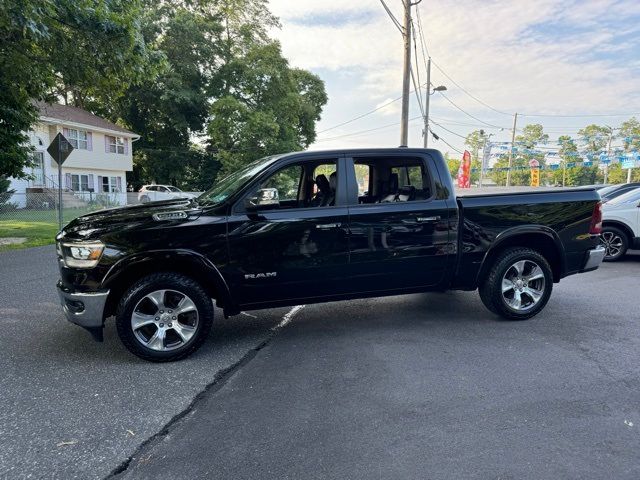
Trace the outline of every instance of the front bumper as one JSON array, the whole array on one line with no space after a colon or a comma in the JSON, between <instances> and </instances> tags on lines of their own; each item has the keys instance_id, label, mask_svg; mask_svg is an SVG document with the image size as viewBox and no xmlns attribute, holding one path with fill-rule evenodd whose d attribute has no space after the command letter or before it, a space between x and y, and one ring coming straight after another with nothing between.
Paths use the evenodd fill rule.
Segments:
<instances>
[{"instance_id":1,"label":"front bumper","mask_svg":"<svg viewBox=\"0 0 640 480\"><path fill-rule=\"evenodd\" d=\"M66 288L59 282L57 287L64 313L69 321L73 323L88 329L97 328L102 328L104 317L104 311L109 291L85 293L80 293L72 292Z\"/></svg>"},{"instance_id":2,"label":"front bumper","mask_svg":"<svg viewBox=\"0 0 640 480\"><path fill-rule=\"evenodd\" d=\"M606 253L606 248L602 245L598 245L597 247L587 252L587 258L583 267L582 272L585 272L597 269L603 261Z\"/></svg>"}]
</instances>

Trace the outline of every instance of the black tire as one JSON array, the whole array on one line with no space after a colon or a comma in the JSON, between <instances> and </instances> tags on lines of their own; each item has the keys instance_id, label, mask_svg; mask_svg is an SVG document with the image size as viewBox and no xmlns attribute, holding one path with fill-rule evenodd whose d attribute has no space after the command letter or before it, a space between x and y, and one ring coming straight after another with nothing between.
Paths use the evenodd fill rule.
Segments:
<instances>
[{"instance_id":1,"label":"black tire","mask_svg":"<svg viewBox=\"0 0 640 480\"><path fill-rule=\"evenodd\" d=\"M168 272L152 274L143 278L130 287L121 298L116 311L116 324L119 337L126 348L135 355L145 360L156 362L166 362L180 360L190 355L198 349L207 338L212 326L214 312L212 300L200 284L188 277L181 274ZM135 333L132 324L132 317L134 310L146 296L160 290L167 290L178 299L183 295L192 301L196 308L197 323L190 330L192 336L188 340L183 342L177 334L177 330L170 332L175 338L176 346L171 346L171 350L162 351L149 348L142 343L141 333ZM155 330L164 323L154 322L147 327ZM161 348L165 348L166 339L163 335ZM149 315L157 320L159 313ZM176 321L176 325L186 326ZM169 316L167 321L171 321Z\"/></svg>"},{"instance_id":2,"label":"black tire","mask_svg":"<svg viewBox=\"0 0 640 480\"><path fill-rule=\"evenodd\" d=\"M629 240L627 234L618 228L610 226L603 227L600 239L602 245L605 246L606 250L604 261L611 262L618 261L624 257L629 247Z\"/></svg>"},{"instance_id":3,"label":"black tire","mask_svg":"<svg viewBox=\"0 0 640 480\"><path fill-rule=\"evenodd\" d=\"M496 258L488 273L479 286L479 294L484 305L492 312L508 320L525 320L533 317L543 309L549 300L553 287L553 274L548 262L539 252L528 248L516 247L507 249ZM535 280L531 282L538 282L532 290L542 292L536 304L532 295L525 292L521 296L532 303L527 307L522 309L517 309L510 305L502 290L503 278L513 269L515 264L524 260L529 269L533 263L540 268L544 281ZM523 286L528 288L528 282ZM513 295L517 294L514 288ZM539 291L537 285L541 285Z\"/></svg>"}]
</instances>

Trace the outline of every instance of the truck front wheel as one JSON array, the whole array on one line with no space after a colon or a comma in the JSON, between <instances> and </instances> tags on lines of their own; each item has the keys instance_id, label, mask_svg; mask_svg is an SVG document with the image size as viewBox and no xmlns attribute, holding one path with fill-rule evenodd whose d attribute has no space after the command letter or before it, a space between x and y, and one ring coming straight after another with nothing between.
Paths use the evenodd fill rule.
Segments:
<instances>
[{"instance_id":1,"label":"truck front wheel","mask_svg":"<svg viewBox=\"0 0 640 480\"><path fill-rule=\"evenodd\" d=\"M509 320L523 320L533 317L543 309L548 301L553 287L553 277L551 269L546 259L537 251L527 248L510 248L500 254L479 287L480 298L486 307L491 311Z\"/></svg>"},{"instance_id":2,"label":"truck front wheel","mask_svg":"<svg viewBox=\"0 0 640 480\"><path fill-rule=\"evenodd\" d=\"M186 357L198 349L206 339L211 329L213 318L213 301L199 283L183 275L169 272L149 275L138 281L126 291L119 303L116 314L116 323L119 336L126 348L139 357L149 361L162 362L178 360Z\"/></svg>"}]
</instances>

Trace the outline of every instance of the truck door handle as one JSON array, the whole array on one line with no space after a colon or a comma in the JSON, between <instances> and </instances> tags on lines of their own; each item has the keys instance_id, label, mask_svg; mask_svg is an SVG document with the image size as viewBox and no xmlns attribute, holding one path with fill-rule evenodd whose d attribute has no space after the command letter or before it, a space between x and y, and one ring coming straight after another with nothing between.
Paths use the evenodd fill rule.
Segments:
<instances>
[{"instance_id":1,"label":"truck door handle","mask_svg":"<svg viewBox=\"0 0 640 480\"><path fill-rule=\"evenodd\" d=\"M325 230L337 228L341 227L342 224L340 223L330 223L328 224L317 224L316 227L318 229Z\"/></svg>"},{"instance_id":2,"label":"truck door handle","mask_svg":"<svg viewBox=\"0 0 640 480\"><path fill-rule=\"evenodd\" d=\"M417 217L417 222L419 223L436 222L440 220L442 218L439 216L433 216L429 217Z\"/></svg>"}]
</instances>

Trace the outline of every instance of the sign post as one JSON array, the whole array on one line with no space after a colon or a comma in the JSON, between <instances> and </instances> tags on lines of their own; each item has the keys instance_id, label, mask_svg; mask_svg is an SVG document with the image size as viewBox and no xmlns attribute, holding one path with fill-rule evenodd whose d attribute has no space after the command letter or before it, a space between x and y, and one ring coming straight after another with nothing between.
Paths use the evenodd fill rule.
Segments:
<instances>
[{"instance_id":1,"label":"sign post","mask_svg":"<svg viewBox=\"0 0 640 480\"><path fill-rule=\"evenodd\" d=\"M63 226L62 193L62 165L74 148L62 133L58 133L47 149L47 151L58 165L58 218L60 231Z\"/></svg>"}]
</instances>

